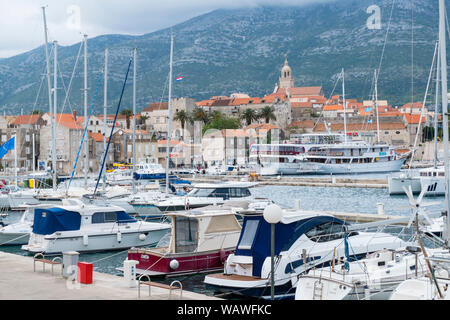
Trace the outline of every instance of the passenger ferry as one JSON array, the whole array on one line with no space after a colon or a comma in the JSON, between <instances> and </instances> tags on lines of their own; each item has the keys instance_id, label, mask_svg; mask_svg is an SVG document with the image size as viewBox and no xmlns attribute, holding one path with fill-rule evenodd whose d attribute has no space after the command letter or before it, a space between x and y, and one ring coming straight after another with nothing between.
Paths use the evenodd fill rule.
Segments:
<instances>
[{"instance_id":1,"label":"passenger ferry","mask_svg":"<svg viewBox=\"0 0 450 320\"><path fill-rule=\"evenodd\" d=\"M393 172L399 171L406 159L406 156L399 156L396 152L394 148L386 144L368 144L363 141L351 141L345 143L333 145L314 146L305 154L301 163L301 170L305 173L313 172L317 174L343 174L366 173Z\"/></svg>"},{"instance_id":2,"label":"passenger ferry","mask_svg":"<svg viewBox=\"0 0 450 320\"><path fill-rule=\"evenodd\" d=\"M300 164L303 160L302 155L309 151L312 147L324 145L341 143L344 139L344 135L327 133L325 134L321 133L319 134L304 134L293 136L294 143L262 144L254 144L250 146L250 151L249 160L251 167L261 175L276 175L280 174L289 175L293 175L305 173L305 169L301 169Z\"/></svg>"}]
</instances>

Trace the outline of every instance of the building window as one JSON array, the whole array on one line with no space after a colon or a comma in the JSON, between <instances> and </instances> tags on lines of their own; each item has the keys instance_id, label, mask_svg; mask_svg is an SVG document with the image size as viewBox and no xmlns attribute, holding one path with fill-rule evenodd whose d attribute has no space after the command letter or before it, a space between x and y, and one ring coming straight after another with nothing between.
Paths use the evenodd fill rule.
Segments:
<instances>
[{"instance_id":1,"label":"building window","mask_svg":"<svg viewBox=\"0 0 450 320\"><path fill-rule=\"evenodd\" d=\"M396 134L400 134L400 131L396 131Z\"/></svg>"}]
</instances>

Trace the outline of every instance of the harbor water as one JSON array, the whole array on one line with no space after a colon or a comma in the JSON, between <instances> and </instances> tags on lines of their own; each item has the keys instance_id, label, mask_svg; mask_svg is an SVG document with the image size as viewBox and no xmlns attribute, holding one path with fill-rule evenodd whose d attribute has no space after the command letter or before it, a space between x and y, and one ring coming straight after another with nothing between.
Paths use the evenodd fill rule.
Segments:
<instances>
[{"instance_id":1,"label":"harbor water","mask_svg":"<svg viewBox=\"0 0 450 320\"><path fill-rule=\"evenodd\" d=\"M317 210L375 214L377 213L377 204L382 203L384 207L384 211L386 215L409 215L411 210L406 207L410 204L406 195L389 196L387 188L361 188L327 187L281 186L259 186L252 189L252 194L256 197L270 199L282 207L289 208L294 206L294 200L299 200L301 209L310 210ZM108 252L81 254L79 260L93 263L94 271L118 275L122 273L115 268L121 267L127 256L127 251L110 251ZM209 295L215 294L207 290L203 284L204 274L189 276L179 276L168 279L151 279L169 284L174 280L182 281L183 289ZM431 202L437 202L440 203L427 207L427 210L431 212L442 211L444 197L425 197L422 203ZM0 246L1 251L22 255L28 254L21 250L19 246ZM7 221L10 223L14 221Z\"/></svg>"}]
</instances>

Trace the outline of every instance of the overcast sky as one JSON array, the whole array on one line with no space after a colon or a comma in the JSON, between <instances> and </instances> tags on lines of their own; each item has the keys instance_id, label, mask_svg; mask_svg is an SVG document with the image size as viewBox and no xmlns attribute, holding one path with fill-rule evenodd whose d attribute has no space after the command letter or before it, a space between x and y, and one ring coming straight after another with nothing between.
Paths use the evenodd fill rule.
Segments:
<instances>
[{"instance_id":1,"label":"overcast sky","mask_svg":"<svg viewBox=\"0 0 450 320\"><path fill-rule=\"evenodd\" d=\"M58 40L61 45L67 45L79 42L82 38L81 34L86 33L90 37L106 34L126 34L139 35L151 32L180 23L188 19L211 11L220 8L243 8L269 4L294 5L300 5L313 2L327 2L332 0L261 0L124 0L0 0L0 58L12 56L35 48L44 43L42 6L46 6L46 12L49 35L49 41Z\"/></svg>"}]
</instances>

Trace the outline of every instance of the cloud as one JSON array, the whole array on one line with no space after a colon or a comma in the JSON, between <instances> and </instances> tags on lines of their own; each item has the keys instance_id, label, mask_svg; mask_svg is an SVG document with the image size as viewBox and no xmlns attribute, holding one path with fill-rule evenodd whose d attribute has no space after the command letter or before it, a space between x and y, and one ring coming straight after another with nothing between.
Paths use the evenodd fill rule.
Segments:
<instances>
[{"instance_id":1,"label":"cloud","mask_svg":"<svg viewBox=\"0 0 450 320\"><path fill-rule=\"evenodd\" d=\"M33 49L44 43L42 6L46 6L46 13L49 36L49 41L58 40L61 45L67 45L79 42L82 38L82 34L86 33L89 37L93 37L104 34L127 34L138 35L148 33L180 23L186 20L219 8L232 9L274 4L273 0L168 0L162 1L150 0L15 0L13 1L1 1L0 6L0 27L2 31L0 41L0 57L7 57ZM312 3L336 1L337 0L278 0L275 5L303 5Z\"/></svg>"}]
</instances>

